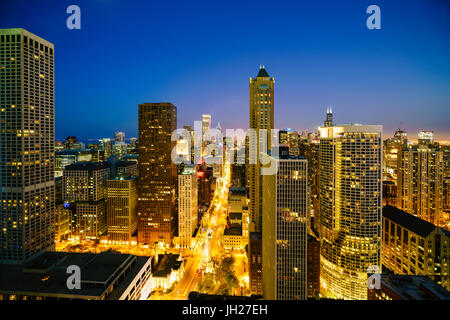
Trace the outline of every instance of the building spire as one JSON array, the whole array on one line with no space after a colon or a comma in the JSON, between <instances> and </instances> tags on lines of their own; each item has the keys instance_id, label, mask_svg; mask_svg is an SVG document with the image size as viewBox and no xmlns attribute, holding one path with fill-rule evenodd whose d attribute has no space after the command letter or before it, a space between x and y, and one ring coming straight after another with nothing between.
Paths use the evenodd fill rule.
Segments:
<instances>
[{"instance_id":1,"label":"building spire","mask_svg":"<svg viewBox=\"0 0 450 320\"><path fill-rule=\"evenodd\" d=\"M324 122L324 126L327 127L333 126L333 122L332 117L333 117L331 104L328 108L327 106L326 120Z\"/></svg>"}]
</instances>

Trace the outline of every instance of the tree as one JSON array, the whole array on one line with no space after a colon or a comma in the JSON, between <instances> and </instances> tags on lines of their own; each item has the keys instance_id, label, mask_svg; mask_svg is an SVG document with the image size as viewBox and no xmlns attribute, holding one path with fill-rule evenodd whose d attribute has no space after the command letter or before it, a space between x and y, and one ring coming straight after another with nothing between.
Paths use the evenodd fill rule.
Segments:
<instances>
[{"instance_id":1,"label":"tree","mask_svg":"<svg viewBox=\"0 0 450 320\"><path fill-rule=\"evenodd\" d=\"M233 292L235 289L239 287L239 281L235 275L234 272L228 272L224 277L227 284L228 292Z\"/></svg>"},{"instance_id":2,"label":"tree","mask_svg":"<svg viewBox=\"0 0 450 320\"><path fill-rule=\"evenodd\" d=\"M233 271L235 263L235 261L234 257L230 256L232 257L226 257L222 260L221 265L221 271L225 274Z\"/></svg>"}]
</instances>

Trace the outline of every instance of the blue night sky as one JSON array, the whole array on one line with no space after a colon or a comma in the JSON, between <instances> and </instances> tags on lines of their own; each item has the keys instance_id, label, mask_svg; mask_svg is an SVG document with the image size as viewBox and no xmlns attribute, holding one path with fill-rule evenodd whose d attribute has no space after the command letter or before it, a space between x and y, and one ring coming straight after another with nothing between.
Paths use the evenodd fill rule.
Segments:
<instances>
[{"instance_id":1,"label":"blue night sky","mask_svg":"<svg viewBox=\"0 0 450 320\"><path fill-rule=\"evenodd\" d=\"M76 0L30 1L2 1L0 8L0 28L22 27L55 44L56 139L75 134L79 139L109 137L117 130L123 130L128 137L137 136L137 107L139 103L169 101L178 107L178 126L191 125L205 113L212 114L213 126L219 120L223 128L247 128L249 119L248 77L255 77L261 64L275 80L275 127L314 131L322 124L327 106L332 104L336 123L383 124L386 136L399 127L407 130L411 139L416 139L416 130L425 129L435 130L437 138L450 138L450 1L415 1L346 0L334 1L236 1ZM81 30L66 29L66 7L75 3L81 7ZM381 30L367 30L366 25L366 7L376 3L381 9Z\"/></svg>"}]
</instances>

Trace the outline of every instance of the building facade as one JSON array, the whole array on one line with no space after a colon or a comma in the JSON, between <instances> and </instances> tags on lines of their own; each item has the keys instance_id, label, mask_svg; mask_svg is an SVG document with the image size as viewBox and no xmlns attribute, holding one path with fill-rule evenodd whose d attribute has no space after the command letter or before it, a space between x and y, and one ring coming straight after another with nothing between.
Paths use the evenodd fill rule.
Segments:
<instances>
[{"instance_id":1,"label":"building facade","mask_svg":"<svg viewBox=\"0 0 450 320\"><path fill-rule=\"evenodd\" d=\"M256 130L258 137L255 141L249 140L249 150L256 153L249 158L255 158L256 164L248 163L249 194L250 203L249 205L250 217L250 230L253 232L261 232L262 216L262 189L260 169L261 167L259 158L260 152L265 150L260 150L259 135L259 129L267 129L267 149L270 150L271 146L271 129L274 129L274 78L269 76L264 67L261 67L256 78L250 78L249 90L250 98L250 123L249 128Z\"/></svg>"},{"instance_id":2,"label":"building facade","mask_svg":"<svg viewBox=\"0 0 450 320\"><path fill-rule=\"evenodd\" d=\"M47 41L23 29L0 29L0 121L1 125L0 144L0 263L21 264L43 251L53 249L55 237L54 224L55 220L54 153L55 148L54 125L54 45Z\"/></svg>"},{"instance_id":3,"label":"building facade","mask_svg":"<svg viewBox=\"0 0 450 320\"><path fill-rule=\"evenodd\" d=\"M131 244L133 235L137 229L137 201L138 197L137 192L137 177L121 178L107 181L107 218L108 242L115 244Z\"/></svg>"},{"instance_id":4,"label":"building facade","mask_svg":"<svg viewBox=\"0 0 450 320\"><path fill-rule=\"evenodd\" d=\"M177 125L177 108L170 103L146 103L139 105L139 165L138 200L138 243L153 245L156 242L162 242L167 246L171 244L176 225L176 200L177 178L176 166L171 159L171 152L176 145L176 141L171 141L171 136Z\"/></svg>"},{"instance_id":5,"label":"building facade","mask_svg":"<svg viewBox=\"0 0 450 320\"><path fill-rule=\"evenodd\" d=\"M450 291L450 232L392 206L385 206L383 210L383 264L396 274L405 275L415 275L428 277L446 289Z\"/></svg>"},{"instance_id":6,"label":"building facade","mask_svg":"<svg viewBox=\"0 0 450 320\"><path fill-rule=\"evenodd\" d=\"M443 209L443 182L444 164L443 151L433 146L419 144L419 145L403 149L399 152L398 161L397 196L397 207L407 212L438 226Z\"/></svg>"},{"instance_id":7,"label":"building facade","mask_svg":"<svg viewBox=\"0 0 450 320\"><path fill-rule=\"evenodd\" d=\"M198 180L194 166L185 166L183 172L178 177L178 233L180 246L187 248L191 248L192 244L192 236L198 224Z\"/></svg>"},{"instance_id":8,"label":"building facade","mask_svg":"<svg viewBox=\"0 0 450 320\"><path fill-rule=\"evenodd\" d=\"M93 239L97 239L107 231L106 216L106 210L107 206L106 202L107 190L106 182L110 175L108 165L104 162L95 163L93 162L88 162L84 163L78 163L66 166L63 173L62 194L63 200L76 208L72 217L72 235L82 238Z\"/></svg>"},{"instance_id":9,"label":"building facade","mask_svg":"<svg viewBox=\"0 0 450 320\"><path fill-rule=\"evenodd\" d=\"M321 242L321 294L326 297L342 299L358 299L365 300L367 296L367 268L378 268L381 272L381 227L382 205L382 126L369 125L320 126L319 167L319 197L320 201L319 224L319 231Z\"/></svg>"},{"instance_id":10,"label":"building facade","mask_svg":"<svg viewBox=\"0 0 450 320\"><path fill-rule=\"evenodd\" d=\"M307 161L298 159L287 159L278 159L272 158L278 169L277 173L270 175L264 175L262 181L264 186L263 197L263 253L262 257L263 261L262 267L263 275L263 291L264 299L275 300L306 300L307 296L307 235L308 213Z\"/></svg>"}]
</instances>

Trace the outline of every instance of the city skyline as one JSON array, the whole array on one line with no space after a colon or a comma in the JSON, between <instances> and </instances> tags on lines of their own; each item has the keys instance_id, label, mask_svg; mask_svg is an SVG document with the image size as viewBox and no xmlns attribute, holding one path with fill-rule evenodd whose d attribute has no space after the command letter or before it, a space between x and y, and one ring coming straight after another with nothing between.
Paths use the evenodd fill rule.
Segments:
<instances>
[{"instance_id":1,"label":"city skyline","mask_svg":"<svg viewBox=\"0 0 450 320\"><path fill-rule=\"evenodd\" d=\"M398 127L405 130L413 141L418 130L434 130L437 140L450 140L450 133L446 121L450 115L448 106L450 101L448 74L449 69L448 22L445 17L446 4L409 3L400 1L395 4L383 1L378 3L382 11L382 30L368 30L365 25L365 4L353 2L346 4L323 1L319 4L289 4L275 8L273 12L249 4L241 7L239 12L213 4L180 5L176 8L163 4L140 4L139 10L119 3L109 4L107 11L102 2L80 2L82 17L81 30L70 30L65 27L67 1L47 6L17 1L12 5L5 4L9 15L2 16L0 28L23 27L57 45L55 77L57 81L55 116L57 140L72 135L85 139L112 136L115 131L123 130L127 137L137 137L137 105L146 102L170 102L179 107L179 127L200 119L202 113L211 114L214 123L220 122L223 128L247 128L244 111L248 104L248 93L244 88L249 76L253 76L259 65L265 65L269 74L274 75L278 90L274 102L277 106L275 128L317 131L325 109L332 104L336 123L371 123L383 125L385 137L391 136ZM269 21L269 27L247 26L258 17ZM173 18L173 25L162 24L161 19L169 9ZM414 17L420 18L420 26L403 22ZM134 45L132 51L122 42L123 38ZM34 16L44 17L55 16L44 23ZM224 27L231 17L234 22L228 27ZM195 11L202 5L202 16ZM81 50L85 47L95 47L95 50ZM86 70L96 71L86 77ZM189 17L200 20L194 24ZM22 10L25 5L34 10ZM185 8L190 15L184 16Z\"/></svg>"},{"instance_id":2,"label":"city skyline","mask_svg":"<svg viewBox=\"0 0 450 320\"><path fill-rule=\"evenodd\" d=\"M342 4L326 0L315 3L242 3L235 11L233 3L160 3L148 0L142 6L111 0L82 0L78 3L44 0L38 5L20 0L5 5L6 19L0 14L0 261L0 300L246 300L251 304L228 303L226 308L183 306L182 315L246 314L237 309L249 306L246 315L276 315L272 304L282 300L450 300L450 128L448 124L450 93L450 49L446 41L450 24L443 13L450 5L384 1L370 5L354 0ZM20 25L2 27L12 21Z\"/></svg>"}]
</instances>

